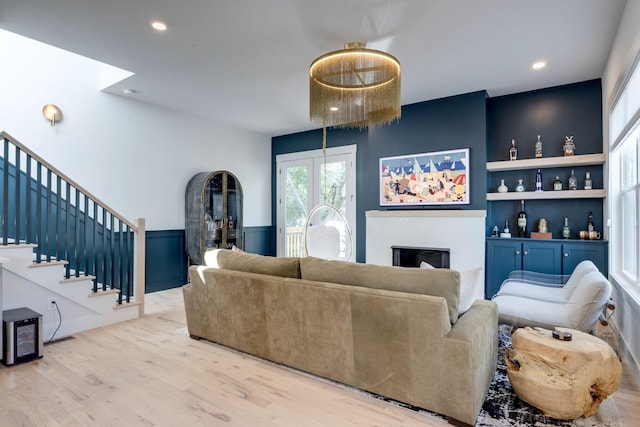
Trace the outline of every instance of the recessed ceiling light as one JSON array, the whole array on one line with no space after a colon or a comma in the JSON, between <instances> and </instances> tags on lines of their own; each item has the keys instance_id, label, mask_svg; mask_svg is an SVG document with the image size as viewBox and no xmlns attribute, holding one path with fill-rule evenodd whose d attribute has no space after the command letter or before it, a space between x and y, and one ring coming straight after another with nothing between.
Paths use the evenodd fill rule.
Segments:
<instances>
[{"instance_id":1,"label":"recessed ceiling light","mask_svg":"<svg viewBox=\"0 0 640 427\"><path fill-rule=\"evenodd\" d=\"M136 90L132 89L123 89L123 93L127 95L131 95L136 93Z\"/></svg>"},{"instance_id":2,"label":"recessed ceiling light","mask_svg":"<svg viewBox=\"0 0 640 427\"><path fill-rule=\"evenodd\" d=\"M536 69L535 70L544 68L546 66L546 62L544 61L539 61L532 64L532 69Z\"/></svg>"},{"instance_id":3,"label":"recessed ceiling light","mask_svg":"<svg viewBox=\"0 0 640 427\"><path fill-rule=\"evenodd\" d=\"M152 27L156 30L160 31L164 31L167 29L167 25L164 22L160 21L152 21L151 24Z\"/></svg>"}]
</instances>

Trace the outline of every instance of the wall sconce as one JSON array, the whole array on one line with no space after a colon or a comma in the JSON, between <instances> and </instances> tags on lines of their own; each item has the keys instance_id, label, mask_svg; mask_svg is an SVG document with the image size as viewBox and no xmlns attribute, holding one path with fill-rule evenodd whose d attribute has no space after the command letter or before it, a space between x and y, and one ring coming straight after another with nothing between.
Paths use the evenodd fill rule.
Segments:
<instances>
[{"instance_id":1,"label":"wall sconce","mask_svg":"<svg viewBox=\"0 0 640 427\"><path fill-rule=\"evenodd\" d=\"M42 111L43 115L46 119L50 121L51 126L55 126L55 122L62 120L62 113L59 107L53 104L48 104L43 107Z\"/></svg>"}]
</instances>

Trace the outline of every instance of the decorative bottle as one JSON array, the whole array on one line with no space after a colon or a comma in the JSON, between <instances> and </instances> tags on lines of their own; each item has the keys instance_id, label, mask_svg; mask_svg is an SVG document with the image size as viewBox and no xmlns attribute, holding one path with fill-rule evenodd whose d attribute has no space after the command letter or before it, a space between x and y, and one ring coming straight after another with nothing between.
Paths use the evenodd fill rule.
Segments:
<instances>
[{"instance_id":1,"label":"decorative bottle","mask_svg":"<svg viewBox=\"0 0 640 427\"><path fill-rule=\"evenodd\" d=\"M564 226L562 231L562 235L564 237L562 238L569 239L571 234L567 217L565 217L564 220Z\"/></svg>"},{"instance_id":2,"label":"decorative bottle","mask_svg":"<svg viewBox=\"0 0 640 427\"><path fill-rule=\"evenodd\" d=\"M538 169L536 173L536 190L534 191L543 191L542 178L542 173L540 169Z\"/></svg>"},{"instance_id":3,"label":"decorative bottle","mask_svg":"<svg viewBox=\"0 0 640 427\"><path fill-rule=\"evenodd\" d=\"M500 193L504 193L508 192L508 187L505 185L504 180L505 179L501 179L501 184L498 186L497 191Z\"/></svg>"},{"instance_id":4,"label":"decorative bottle","mask_svg":"<svg viewBox=\"0 0 640 427\"><path fill-rule=\"evenodd\" d=\"M518 150L516 146L515 139L512 139L511 142L511 146L509 149L509 159L512 160L517 160L518 154Z\"/></svg>"},{"instance_id":5,"label":"decorative bottle","mask_svg":"<svg viewBox=\"0 0 640 427\"><path fill-rule=\"evenodd\" d=\"M524 207L524 200L521 200L521 209L517 216L517 237L526 237L527 221L527 214Z\"/></svg>"},{"instance_id":6,"label":"decorative bottle","mask_svg":"<svg viewBox=\"0 0 640 427\"><path fill-rule=\"evenodd\" d=\"M524 192L525 190L523 182L523 179L518 179L518 182L515 188L515 191L518 192Z\"/></svg>"},{"instance_id":7,"label":"decorative bottle","mask_svg":"<svg viewBox=\"0 0 640 427\"><path fill-rule=\"evenodd\" d=\"M554 182L553 187L554 191L560 191L563 189L563 185L561 180L560 180L559 176L556 176Z\"/></svg>"},{"instance_id":8,"label":"decorative bottle","mask_svg":"<svg viewBox=\"0 0 640 427\"><path fill-rule=\"evenodd\" d=\"M577 179L574 173L574 171L572 168L571 174L568 181L568 186L569 190L577 190Z\"/></svg>"},{"instance_id":9,"label":"decorative bottle","mask_svg":"<svg viewBox=\"0 0 640 427\"><path fill-rule=\"evenodd\" d=\"M590 173L587 170L584 183L584 189L587 190L591 190L592 188L592 181Z\"/></svg>"},{"instance_id":10,"label":"decorative bottle","mask_svg":"<svg viewBox=\"0 0 640 427\"><path fill-rule=\"evenodd\" d=\"M535 144L535 158L542 158L542 146L541 135L537 135L537 140Z\"/></svg>"},{"instance_id":11,"label":"decorative bottle","mask_svg":"<svg viewBox=\"0 0 640 427\"><path fill-rule=\"evenodd\" d=\"M588 221L587 230L588 231L590 232L595 230L594 224L593 221L593 216L592 212L590 212L588 217Z\"/></svg>"},{"instance_id":12,"label":"decorative bottle","mask_svg":"<svg viewBox=\"0 0 640 427\"><path fill-rule=\"evenodd\" d=\"M501 237L511 238L511 235L509 227L508 220L505 220L505 223L503 231L501 234Z\"/></svg>"}]
</instances>

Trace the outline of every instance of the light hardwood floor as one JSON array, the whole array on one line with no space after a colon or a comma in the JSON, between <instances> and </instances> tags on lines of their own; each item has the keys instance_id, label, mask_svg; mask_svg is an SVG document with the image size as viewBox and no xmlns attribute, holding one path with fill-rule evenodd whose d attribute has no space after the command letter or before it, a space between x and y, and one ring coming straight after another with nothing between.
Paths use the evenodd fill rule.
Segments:
<instances>
[{"instance_id":1,"label":"light hardwood floor","mask_svg":"<svg viewBox=\"0 0 640 427\"><path fill-rule=\"evenodd\" d=\"M187 334L181 289L174 289L146 295L146 315L139 319L81 333L71 338L46 345L43 359L11 367L0 367L0 426L190 426L448 426L445 421L396 406L257 359L205 341L191 340ZM640 425L640 410L637 406L640 390L630 382L626 371L623 384L614 396L625 427Z\"/></svg>"}]
</instances>

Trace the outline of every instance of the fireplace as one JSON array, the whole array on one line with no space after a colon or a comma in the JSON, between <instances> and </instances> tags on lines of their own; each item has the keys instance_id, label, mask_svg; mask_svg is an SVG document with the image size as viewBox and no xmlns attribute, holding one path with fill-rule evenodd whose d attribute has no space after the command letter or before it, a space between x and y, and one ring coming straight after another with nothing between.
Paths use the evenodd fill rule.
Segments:
<instances>
[{"instance_id":1,"label":"fireplace","mask_svg":"<svg viewBox=\"0 0 640 427\"><path fill-rule=\"evenodd\" d=\"M450 253L449 249L421 247L403 246L392 246L392 266L415 267L420 267L421 262L425 262L436 268L450 268L450 263L449 261Z\"/></svg>"},{"instance_id":2,"label":"fireplace","mask_svg":"<svg viewBox=\"0 0 640 427\"><path fill-rule=\"evenodd\" d=\"M459 271L480 267L484 270L485 258L486 228L486 211L482 210L421 210L402 210L366 211L366 263L381 265L392 265L392 246L422 248L447 248L450 253L450 268Z\"/></svg>"}]
</instances>

